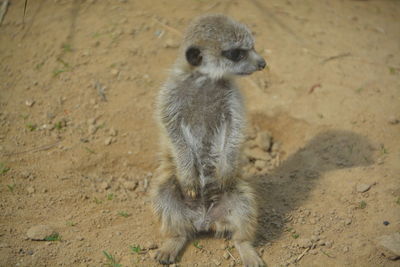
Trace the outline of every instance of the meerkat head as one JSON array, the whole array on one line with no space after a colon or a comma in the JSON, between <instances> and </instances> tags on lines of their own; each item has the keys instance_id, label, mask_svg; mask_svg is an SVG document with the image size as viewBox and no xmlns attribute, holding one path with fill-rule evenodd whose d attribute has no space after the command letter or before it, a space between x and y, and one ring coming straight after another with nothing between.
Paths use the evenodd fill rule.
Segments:
<instances>
[{"instance_id":1,"label":"meerkat head","mask_svg":"<svg viewBox=\"0 0 400 267\"><path fill-rule=\"evenodd\" d=\"M223 15L205 15L194 20L187 29L182 46L185 56L186 64L188 64L190 69L194 68L198 71L211 77L217 79L228 76L235 75L248 75L256 71L264 69L266 64L265 60L254 50L254 39L250 31L246 26Z\"/></svg>"}]
</instances>

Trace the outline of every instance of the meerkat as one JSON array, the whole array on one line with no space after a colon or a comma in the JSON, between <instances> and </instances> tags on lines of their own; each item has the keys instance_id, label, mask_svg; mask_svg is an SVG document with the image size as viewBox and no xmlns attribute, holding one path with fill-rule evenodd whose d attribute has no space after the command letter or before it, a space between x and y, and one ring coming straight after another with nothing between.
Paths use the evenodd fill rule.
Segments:
<instances>
[{"instance_id":1,"label":"meerkat","mask_svg":"<svg viewBox=\"0 0 400 267\"><path fill-rule=\"evenodd\" d=\"M218 236L231 236L245 266L264 266L263 261L257 254L252 244L255 238L257 222L257 207L254 190L249 183L241 176L240 163L241 146L244 138L245 112L242 96L234 80L235 76L247 75L265 68L266 62L254 49L254 39L251 32L246 26L223 15L205 15L194 20L189 26L184 36L179 55L167 81L162 87L158 96L156 116L160 125L161 133L161 160L152 190L152 204L156 215L161 219L161 230L166 236L166 240L157 252L155 258L163 265L173 264L186 243L198 233L212 231Z\"/></svg>"}]
</instances>

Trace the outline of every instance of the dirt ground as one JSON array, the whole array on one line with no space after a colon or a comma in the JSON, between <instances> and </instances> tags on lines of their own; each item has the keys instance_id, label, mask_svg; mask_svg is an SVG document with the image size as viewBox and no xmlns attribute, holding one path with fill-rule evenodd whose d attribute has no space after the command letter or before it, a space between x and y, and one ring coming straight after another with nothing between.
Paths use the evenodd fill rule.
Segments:
<instances>
[{"instance_id":1,"label":"dirt ground","mask_svg":"<svg viewBox=\"0 0 400 267\"><path fill-rule=\"evenodd\" d=\"M379 242L381 236L399 233L400 226L400 0L369 1L343 0L198 1L70 0L29 0L24 19L24 0L12 0L0 30L0 266L155 266L152 255L161 242L158 223L151 210L148 192L157 164L158 131L153 118L154 99L177 54L182 32L194 16L205 13L225 13L248 25L256 35L256 48L267 60L269 69L241 79L239 83L246 98L249 121L245 174L259 182L261 209L257 249L268 266L399 266L400 262L389 259ZM237 252L230 241L203 236L189 243L177 266L241 266ZM59 235L51 235L55 241L36 241L28 238L30 227L44 224ZM263 151L258 140L262 134L270 144ZM261 149L265 158L254 157L254 151Z\"/></svg>"}]
</instances>

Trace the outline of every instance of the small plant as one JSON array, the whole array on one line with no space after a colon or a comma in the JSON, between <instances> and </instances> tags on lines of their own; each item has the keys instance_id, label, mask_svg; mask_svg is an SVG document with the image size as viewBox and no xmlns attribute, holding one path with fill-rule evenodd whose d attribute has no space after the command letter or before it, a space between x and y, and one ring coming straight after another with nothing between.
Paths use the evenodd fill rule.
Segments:
<instances>
[{"instance_id":1,"label":"small plant","mask_svg":"<svg viewBox=\"0 0 400 267\"><path fill-rule=\"evenodd\" d=\"M196 248L201 249L203 249L203 246L199 244L199 240L198 242L197 240L193 242L193 244Z\"/></svg>"},{"instance_id":2,"label":"small plant","mask_svg":"<svg viewBox=\"0 0 400 267\"><path fill-rule=\"evenodd\" d=\"M292 236L292 238L296 239L300 237L301 236L297 233L293 233Z\"/></svg>"},{"instance_id":3,"label":"small plant","mask_svg":"<svg viewBox=\"0 0 400 267\"><path fill-rule=\"evenodd\" d=\"M94 200L94 201L96 204L100 204L103 202L101 200L95 197Z\"/></svg>"},{"instance_id":4,"label":"small plant","mask_svg":"<svg viewBox=\"0 0 400 267\"><path fill-rule=\"evenodd\" d=\"M367 205L367 204L364 200L359 203L359 208L361 209L365 209Z\"/></svg>"},{"instance_id":5,"label":"small plant","mask_svg":"<svg viewBox=\"0 0 400 267\"><path fill-rule=\"evenodd\" d=\"M93 150L88 148L89 147L84 147L85 150L92 154L96 154L97 153Z\"/></svg>"},{"instance_id":6,"label":"small plant","mask_svg":"<svg viewBox=\"0 0 400 267\"><path fill-rule=\"evenodd\" d=\"M63 122L62 121L58 121L58 122L54 124L54 128L58 130L61 130L63 127Z\"/></svg>"},{"instance_id":7,"label":"small plant","mask_svg":"<svg viewBox=\"0 0 400 267\"><path fill-rule=\"evenodd\" d=\"M389 70L390 74L393 74L391 75L396 74L396 68L392 67L389 67Z\"/></svg>"},{"instance_id":8,"label":"small plant","mask_svg":"<svg viewBox=\"0 0 400 267\"><path fill-rule=\"evenodd\" d=\"M122 267L122 264L119 264L113 255L109 254L107 251L103 251L103 253L107 259L109 261L106 264L106 266L113 267Z\"/></svg>"},{"instance_id":9,"label":"small plant","mask_svg":"<svg viewBox=\"0 0 400 267\"><path fill-rule=\"evenodd\" d=\"M70 44L66 43L65 42L62 46L62 48L64 51L65 52L72 52L73 50Z\"/></svg>"},{"instance_id":10,"label":"small plant","mask_svg":"<svg viewBox=\"0 0 400 267\"><path fill-rule=\"evenodd\" d=\"M365 89L361 87L360 87L355 90L357 92L355 93L360 93Z\"/></svg>"},{"instance_id":11,"label":"small plant","mask_svg":"<svg viewBox=\"0 0 400 267\"><path fill-rule=\"evenodd\" d=\"M119 213L118 211L118 215L126 218L130 216L130 214L128 214L128 213L124 211L120 211Z\"/></svg>"},{"instance_id":12,"label":"small plant","mask_svg":"<svg viewBox=\"0 0 400 267\"><path fill-rule=\"evenodd\" d=\"M381 144L380 147L381 153L384 154L388 154L388 150L385 148L384 144Z\"/></svg>"},{"instance_id":13,"label":"small plant","mask_svg":"<svg viewBox=\"0 0 400 267\"><path fill-rule=\"evenodd\" d=\"M0 175L6 174L10 169L9 167L6 167L4 163L0 162Z\"/></svg>"},{"instance_id":14,"label":"small plant","mask_svg":"<svg viewBox=\"0 0 400 267\"><path fill-rule=\"evenodd\" d=\"M396 201L397 204L400 205L400 197L398 197Z\"/></svg>"},{"instance_id":15,"label":"small plant","mask_svg":"<svg viewBox=\"0 0 400 267\"><path fill-rule=\"evenodd\" d=\"M140 253L142 250L140 246L141 245L132 245L134 246L130 246L131 251L135 253Z\"/></svg>"},{"instance_id":16,"label":"small plant","mask_svg":"<svg viewBox=\"0 0 400 267\"><path fill-rule=\"evenodd\" d=\"M55 233L46 237L45 238L44 240L49 241L61 241L61 236L57 233Z\"/></svg>"},{"instance_id":17,"label":"small plant","mask_svg":"<svg viewBox=\"0 0 400 267\"><path fill-rule=\"evenodd\" d=\"M76 225L77 224L72 221L68 221L67 220L66 225L72 227Z\"/></svg>"},{"instance_id":18,"label":"small plant","mask_svg":"<svg viewBox=\"0 0 400 267\"><path fill-rule=\"evenodd\" d=\"M13 193L14 192L15 184L10 184L12 185L7 185L8 188L11 193Z\"/></svg>"},{"instance_id":19,"label":"small plant","mask_svg":"<svg viewBox=\"0 0 400 267\"><path fill-rule=\"evenodd\" d=\"M37 129L37 125L32 123L29 123L26 125L27 127L30 131L33 131Z\"/></svg>"},{"instance_id":20,"label":"small plant","mask_svg":"<svg viewBox=\"0 0 400 267\"><path fill-rule=\"evenodd\" d=\"M107 193L107 200L113 200L115 196L113 193L109 193L108 195Z\"/></svg>"}]
</instances>

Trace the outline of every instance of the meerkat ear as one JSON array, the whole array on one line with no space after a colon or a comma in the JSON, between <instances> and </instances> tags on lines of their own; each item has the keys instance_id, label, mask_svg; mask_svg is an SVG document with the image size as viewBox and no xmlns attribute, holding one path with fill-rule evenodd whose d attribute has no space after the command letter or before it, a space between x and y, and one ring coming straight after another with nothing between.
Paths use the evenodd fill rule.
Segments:
<instances>
[{"instance_id":1,"label":"meerkat ear","mask_svg":"<svg viewBox=\"0 0 400 267\"><path fill-rule=\"evenodd\" d=\"M186 50L186 59L190 65L191 64L193 66L198 66L200 65L202 61L202 57L200 49L196 47L192 46Z\"/></svg>"}]
</instances>

